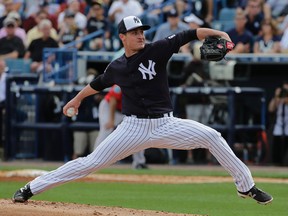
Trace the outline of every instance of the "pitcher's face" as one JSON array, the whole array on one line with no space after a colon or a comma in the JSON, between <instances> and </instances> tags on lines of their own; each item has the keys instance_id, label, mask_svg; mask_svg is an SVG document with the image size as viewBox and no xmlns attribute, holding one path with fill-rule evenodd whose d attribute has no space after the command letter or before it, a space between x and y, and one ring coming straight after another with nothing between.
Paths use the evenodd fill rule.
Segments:
<instances>
[{"instance_id":1,"label":"pitcher's face","mask_svg":"<svg viewBox=\"0 0 288 216\"><path fill-rule=\"evenodd\" d=\"M138 29L132 30L124 34L120 34L120 37L126 50L134 51L138 51L144 48L145 44L145 37L143 29L139 28Z\"/></svg>"}]
</instances>

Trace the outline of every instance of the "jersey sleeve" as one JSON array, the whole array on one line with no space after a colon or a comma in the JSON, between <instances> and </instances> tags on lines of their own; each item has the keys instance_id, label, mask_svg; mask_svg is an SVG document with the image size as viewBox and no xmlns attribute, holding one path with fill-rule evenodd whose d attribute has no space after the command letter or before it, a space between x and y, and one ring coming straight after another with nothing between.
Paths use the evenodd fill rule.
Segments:
<instances>
[{"instance_id":1,"label":"jersey sleeve","mask_svg":"<svg viewBox=\"0 0 288 216\"><path fill-rule=\"evenodd\" d=\"M106 88L110 87L114 84L113 73L113 72L110 66L112 64L110 63L106 68L103 74L101 74L94 79L90 84L91 87L95 90L100 91Z\"/></svg>"},{"instance_id":2,"label":"jersey sleeve","mask_svg":"<svg viewBox=\"0 0 288 216\"><path fill-rule=\"evenodd\" d=\"M186 30L179 33L171 35L162 40L159 40L155 42L155 45L159 46L159 50L162 47L166 49L169 49L171 52L176 53L179 51L180 47L186 44L191 41L196 40L198 40L197 34L196 30Z\"/></svg>"}]
</instances>

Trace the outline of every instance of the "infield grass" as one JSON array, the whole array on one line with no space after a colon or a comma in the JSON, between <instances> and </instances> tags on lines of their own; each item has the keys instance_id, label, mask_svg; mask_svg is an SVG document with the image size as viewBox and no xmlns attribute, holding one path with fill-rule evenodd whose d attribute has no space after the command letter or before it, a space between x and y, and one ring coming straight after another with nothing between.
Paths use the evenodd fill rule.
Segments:
<instances>
[{"instance_id":1,"label":"infield grass","mask_svg":"<svg viewBox=\"0 0 288 216\"><path fill-rule=\"evenodd\" d=\"M180 213L199 214L213 216L288 216L288 184L264 183L257 183L257 186L273 195L274 199L272 204L265 206L257 204L253 199L242 199L237 196L235 187L233 183L224 183L180 184L162 184L118 183L85 182L70 182L33 197L36 200L41 200L78 203L102 206L116 206L129 208L154 210ZM99 173L114 174L155 175L198 176L228 176L228 173L223 170L219 170L213 168L209 170L202 169L184 170L175 168L168 169L158 169L140 170L110 168L99 171ZM0 182L0 198L11 198L14 191L28 182L13 182ZM284 171L270 171L268 172L264 170L253 171L253 177L260 177L288 178L288 172ZM0 168L0 170L31 169L39 169L50 170L58 167L25 167L24 165L19 167L7 166Z\"/></svg>"},{"instance_id":2,"label":"infield grass","mask_svg":"<svg viewBox=\"0 0 288 216\"><path fill-rule=\"evenodd\" d=\"M266 206L260 205L251 199L242 199L237 196L235 188L233 184L229 183L183 184L150 184L118 183L73 182L60 186L33 197L36 200L43 200L63 202L69 202L102 206L114 206L138 209L144 209L164 211L179 213L199 214L213 216L274 216L288 216L287 200L288 188L286 184L258 184L258 186L270 192L274 196L274 200L272 204ZM0 182L0 198L10 198L16 190L27 182Z\"/></svg>"},{"instance_id":3,"label":"infield grass","mask_svg":"<svg viewBox=\"0 0 288 216\"><path fill-rule=\"evenodd\" d=\"M110 174L122 174L143 175L141 174L150 175L154 175L177 176L231 176L222 168L214 170L212 165L209 169L202 169L201 167L197 168L197 166L193 170L187 169L178 169L177 166L169 166L169 169L163 169L159 168L155 169L154 168L150 169L136 170L130 168L125 168L111 167L107 168L97 171L97 173ZM288 178L288 169L283 171L284 170L280 170L271 171L267 172L266 170L257 170L257 167L254 171L251 170L254 177L277 178ZM0 171L8 171L26 169L38 169L50 171L59 167L57 166L44 166L39 163L39 166L33 165L28 166L24 162L22 165L14 166L16 165L6 166L0 166ZM220 168L217 165L216 168Z\"/></svg>"}]
</instances>

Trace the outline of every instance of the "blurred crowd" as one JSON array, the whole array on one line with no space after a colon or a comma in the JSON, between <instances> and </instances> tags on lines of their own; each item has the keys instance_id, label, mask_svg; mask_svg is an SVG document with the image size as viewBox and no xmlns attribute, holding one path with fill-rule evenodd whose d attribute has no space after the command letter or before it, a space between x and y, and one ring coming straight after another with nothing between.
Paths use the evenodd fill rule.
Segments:
<instances>
[{"instance_id":1,"label":"blurred crowd","mask_svg":"<svg viewBox=\"0 0 288 216\"><path fill-rule=\"evenodd\" d=\"M4 62L8 59L31 59L30 71L39 74L43 69L43 62L42 55L43 49L47 47L54 48L71 45L82 51L112 51L120 54L122 46L118 38L117 25L123 17L134 15L140 17L144 23L151 25L151 29L146 32L147 41L154 41L182 31L201 27L214 28L226 31L236 45L232 53L262 53L266 54L283 53L288 53L288 0L283 0L0 0L0 78L3 87L7 68ZM181 74L176 75L176 79L169 77L169 86L212 86L219 85L219 83L212 83L207 72L207 63L201 60L199 50L202 42L192 42L181 47L180 52L192 55L192 60L182 68ZM211 108L212 98L206 97L192 97L188 100L182 98L180 102L186 110L178 110L179 114L184 113L182 117L192 118L205 124L216 122L222 124L224 117L218 112L224 110L216 106ZM194 156L190 151L185 158L201 163L213 160L208 153L195 150ZM173 152L173 156L168 151L169 163L176 163L181 162L181 152ZM102 29L103 34L96 36L92 36L87 40L78 43L74 41ZM3 104L5 97L3 88L0 92L0 104ZM89 68L87 75L97 76L98 72L93 68L92 74ZM50 71L49 64L45 64L45 71ZM169 71L173 71L173 65L169 65ZM194 105L189 109L189 104ZM211 117L211 111L213 115L213 121ZM99 103L99 99L95 103Z\"/></svg>"},{"instance_id":2,"label":"blurred crowd","mask_svg":"<svg viewBox=\"0 0 288 216\"><path fill-rule=\"evenodd\" d=\"M183 30L201 27L208 27L215 28L215 21L221 21L220 14L222 9L229 9L233 17L227 18L235 21L227 31L235 44L234 53L275 53L288 52L288 2L279 0L157 0L42 0L0 0L0 59L15 58L32 58L31 72L41 69L41 54L43 47L61 47L86 35L101 29L105 31L103 35L93 37L81 43L77 43L76 47L80 50L105 51L117 51L121 49L121 45L118 39L116 26L123 17L130 15L140 16L144 22L154 27L146 36L148 40L153 41ZM191 53L193 44L182 47L181 52Z\"/></svg>"}]
</instances>

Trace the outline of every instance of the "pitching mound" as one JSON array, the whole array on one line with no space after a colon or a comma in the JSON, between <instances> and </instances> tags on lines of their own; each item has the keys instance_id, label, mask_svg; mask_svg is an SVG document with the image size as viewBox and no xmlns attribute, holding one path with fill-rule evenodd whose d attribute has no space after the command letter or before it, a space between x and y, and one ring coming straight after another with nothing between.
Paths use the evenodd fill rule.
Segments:
<instances>
[{"instance_id":1,"label":"pitching mound","mask_svg":"<svg viewBox=\"0 0 288 216\"><path fill-rule=\"evenodd\" d=\"M14 203L10 200L0 200L0 209L1 215L10 216L63 216L85 216L89 215L98 216L131 216L129 215L138 216L196 216L198 215L186 214L180 214L157 211L142 210L138 210L118 207L107 207L87 205L76 204L70 203L65 203L42 201L30 201L26 204L18 203Z\"/></svg>"}]
</instances>

